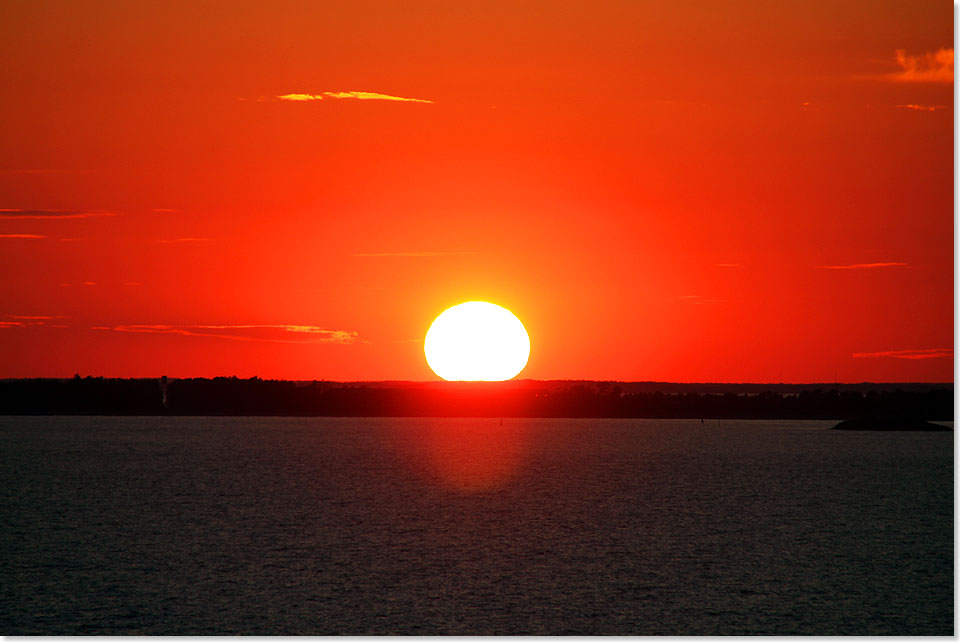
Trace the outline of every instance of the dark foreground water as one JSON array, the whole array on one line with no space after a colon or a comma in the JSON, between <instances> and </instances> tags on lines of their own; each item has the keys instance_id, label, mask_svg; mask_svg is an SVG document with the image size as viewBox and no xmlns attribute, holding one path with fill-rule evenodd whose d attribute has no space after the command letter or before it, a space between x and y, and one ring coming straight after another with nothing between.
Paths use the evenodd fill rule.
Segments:
<instances>
[{"instance_id":1,"label":"dark foreground water","mask_svg":"<svg viewBox=\"0 0 960 642\"><path fill-rule=\"evenodd\" d=\"M501 634L953 634L953 434L838 432L826 430L831 422L695 422L687 420L504 420L380 419L0 417L0 634Z\"/></svg>"}]
</instances>

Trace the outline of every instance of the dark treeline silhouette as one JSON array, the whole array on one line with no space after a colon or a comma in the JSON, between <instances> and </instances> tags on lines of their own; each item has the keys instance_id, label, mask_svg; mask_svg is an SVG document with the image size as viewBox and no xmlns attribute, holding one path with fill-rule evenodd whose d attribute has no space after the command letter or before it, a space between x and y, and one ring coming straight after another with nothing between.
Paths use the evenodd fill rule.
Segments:
<instances>
[{"instance_id":1,"label":"dark treeline silhouette","mask_svg":"<svg viewBox=\"0 0 960 642\"><path fill-rule=\"evenodd\" d=\"M250 378L178 379L163 383L158 379L113 379L76 376L72 379L17 379L0 381L0 414L228 415L301 416L584 417L691 418L716 419L842 419L875 416L907 417L939 421L953 419L953 384L857 384L819 385L777 384L766 390L759 384L662 384L667 391L681 385L684 392L630 391L637 383L512 381L499 383L437 382L356 383L298 382ZM752 386L760 392L742 392L742 386Z\"/></svg>"}]
</instances>

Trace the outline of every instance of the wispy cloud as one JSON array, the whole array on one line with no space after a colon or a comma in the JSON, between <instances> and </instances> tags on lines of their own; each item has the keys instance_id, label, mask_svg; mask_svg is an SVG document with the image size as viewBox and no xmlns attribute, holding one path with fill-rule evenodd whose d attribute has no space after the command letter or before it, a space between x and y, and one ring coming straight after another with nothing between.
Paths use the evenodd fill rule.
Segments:
<instances>
[{"instance_id":1,"label":"wispy cloud","mask_svg":"<svg viewBox=\"0 0 960 642\"><path fill-rule=\"evenodd\" d=\"M910 104L902 104L897 106L898 108L919 111L937 111L942 110L947 108L943 105L932 105Z\"/></svg>"},{"instance_id":2,"label":"wispy cloud","mask_svg":"<svg viewBox=\"0 0 960 642\"><path fill-rule=\"evenodd\" d=\"M330 99L339 100L344 99L390 101L434 104L434 101L425 99L402 97L374 92L360 91L337 91L335 92L327 91L315 94L307 93L293 93L276 96L279 100L290 102L307 102L320 101L326 99Z\"/></svg>"},{"instance_id":3,"label":"wispy cloud","mask_svg":"<svg viewBox=\"0 0 960 642\"><path fill-rule=\"evenodd\" d=\"M877 263L869 263L842 265L828 265L816 266L817 269L838 270L850 270L869 269L893 267L908 267L908 263L898 262L879 262Z\"/></svg>"},{"instance_id":4,"label":"wispy cloud","mask_svg":"<svg viewBox=\"0 0 960 642\"><path fill-rule=\"evenodd\" d=\"M294 102L306 102L323 100L323 94L296 93L292 93L290 94L280 95L276 97L281 101Z\"/></svg>"},{"instance_id":5,"label":"wispy cloud","mask_svg":"<svg viewBox=\"0 0 960 642\"><path fill-rule=\"evenodd\" d=\"M903 350L872 352L853 353L853 358L892 358L914 360L937 358L953 358L953 348L935 348L933 349Z\"/></svg>"},{"instance_id":6,"label":"wispy cloud","mask_svg":"<svg viewBox=\"0 0 960 642\"><path fill-rule=\"evenodd\" d=\"M954 48L941 48L933 52L928 52L918 55L910 55L904 50L897 50L895 55L897 64L901 67L901 70L887 75L888 79L898 82L925 83L952 83L954 79Z\"/></svg>"},{"instance_id":7,"label":"wispy cloud","mask_svg":"<svg viewBox=\"0 0 960 642\"><path fill-rule=\"evenodd\" d=\"M157 213L175 213L180 211L179 209L171 208L154 208L150 211Z\"/></svg>"},{"instance_id":8,"label":"wispy cloud","mask_svg":"<svg viewBox=\"0 0 960 642\"><path fill-rule=\"evenodd\" d=\"M0 329L5 328L12 328L47 325L47 322L57 319L62 319L67 318L62 316L40 315L7 315L7 318L13 320L0 320Z\"/></svg>"},{"instance_id":9,"label":"wispy cloud","mask_svg":"<svg viewBox=\"0 0 960 642\"><path fill-rule=\"evenodd\" d=\"M277 343L319 343L350 344L360 342L357 332L338 330L329 330L318 326L285 324L205 325L195 325L191 326L177 325L150 324L148 325L120 325L109 327L96 327L91 329L133 333L148 333L171 334L185 336L214 338L241 341L251 341Z\"/></svg>"},{"instance_id":10,"label":"wispy cloud","mask_svg":"<svg viewBox=\"0 0 960 642\"><path fill-rule=\"evenodd\" d=\"M355 257L427 257L450 256L475 255L478 252L450 252L428 251L412 251L408 252L388 252L366 253L358 253L352 255Z\"/></svg>"},{"instance_id":11,"label":"wispy cloud","mask_svg":"<svg viewBox=\"0 0 960 642\"><path fill-rule=\"evenodd\" d=\"M153 242L158 243L166 244L173 243L185 243L204 242L212 240L208 238L192 237L182 237L184 238L168 239L154 239Z\"/></svg>"},{"instance_id":12,"label":"wispy cloud","mask_svg":"<svg viewBox=\"0 0 960 642\"><path fill-rule=\"evenodd\" d=\"M0 234L0 238L5 239L42 239L47 238L46 236L33 234Z\"/></svg>"},{"instance_id":13,"label":"wispy cloud","mask_svg":"<svg viewBox=\"0 0 960 642\"><path fill-rule=\"evenodd\" d=\"M75 210L49 210L4 208L0 208L0 218L21 219L37 219L54 220L115 216L115 213L99 211Z\"/></svg>"},{"instance_id":14,"label":"wispy cloud","mask_svg":"<svg viewBox=\"0 0 960 642\"><path fill-rule=\"evenodd\" d=\"M429 104L433 104L434 101L425 99L402 97L373 92L357 91L343 91L339 92L324 92L324 96L329 98L340 99L375 100L379 100L405 102L412 102Z\"/></svg>"}]
</instances>

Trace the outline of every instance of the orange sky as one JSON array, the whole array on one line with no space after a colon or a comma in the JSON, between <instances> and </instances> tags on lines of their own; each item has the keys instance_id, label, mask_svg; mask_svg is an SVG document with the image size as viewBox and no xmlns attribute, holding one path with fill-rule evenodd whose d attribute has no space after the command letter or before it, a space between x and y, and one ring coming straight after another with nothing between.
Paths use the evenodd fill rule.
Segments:
<instances>
[{"instance_id":1,"label":"orange sky","mask_svg":"<svg viewBox=\"0 0 960 642\"><path fill-rule=\"evenodd\" d=\"M520 377L684 381L953 381L953 8L949 2L867 0L604 2L43 2L5 2L0 30L0 376L236 376L327 380L436 379L423 358L422 339L432 319L450 305L479 298L510 308L531 334L531 360Z\"/></svg>"}]
</instances>

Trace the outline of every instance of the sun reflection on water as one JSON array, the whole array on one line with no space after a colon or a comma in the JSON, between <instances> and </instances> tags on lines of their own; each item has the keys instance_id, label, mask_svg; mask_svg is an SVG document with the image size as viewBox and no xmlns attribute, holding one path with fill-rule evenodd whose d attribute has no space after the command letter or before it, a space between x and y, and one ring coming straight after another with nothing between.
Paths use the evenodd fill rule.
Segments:
<instances>
[{"instance_id":1,"label":"sun reflection on water","mask_svg":"<svg viewBox=\"0 0 960 642\"><path fill-rule=\"evenodd\" d=\"M464 492L481 492L495 490L509 483L520 472L529 449L529 433L522 420L489 418L485 419L465 419L431 420L420 427L409 454L418 473L428 481L448 489Z\"/></svg>"}]
</instances>

